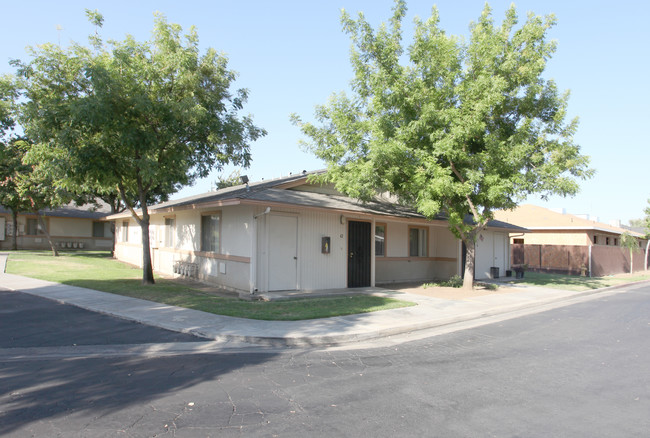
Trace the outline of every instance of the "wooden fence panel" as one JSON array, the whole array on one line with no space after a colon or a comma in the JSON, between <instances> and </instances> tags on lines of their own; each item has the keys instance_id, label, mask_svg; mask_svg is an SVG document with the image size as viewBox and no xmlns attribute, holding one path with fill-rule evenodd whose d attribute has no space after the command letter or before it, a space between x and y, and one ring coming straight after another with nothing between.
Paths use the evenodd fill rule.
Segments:
<instances>
[{"instance_id":1,"label":"wooden fence panel","mask_svg":"<svg viewBox=\"0 0 650 438\"><path fill-rule=\"evenodd\" d=\"M511 244L511 262L513 266L526 264L531 271L559 273L574 275L580 275L583 270L589 268L589 246L563 245ZM630 272L630 265L631 261L629 250L620 247L592 245L591 276L602 276ZM633 253L633 265L635 273L644 270L645 249L641 249Z\"/></svg>"}]
</instances>

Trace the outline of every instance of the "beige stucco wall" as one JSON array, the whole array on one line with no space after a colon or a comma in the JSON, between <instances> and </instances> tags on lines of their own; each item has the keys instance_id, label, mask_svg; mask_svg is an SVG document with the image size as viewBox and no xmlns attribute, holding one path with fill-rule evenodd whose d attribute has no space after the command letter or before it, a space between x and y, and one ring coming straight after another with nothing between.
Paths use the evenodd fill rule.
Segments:
<instances>
[{"instance_id":1,"label":"beige stucco wall","mask_svg":"<svg viewBox=\"0 0 650 438\"><path fill-rule=\"evenodd\" d=\"M577 231L571 230L539 230L527 232L523 237L521 234L510 234L510 240L513 244L515 239L524 239L524 244L559 245L569 245L588 246L594 244L594 236L597 236L597 245L620 246L620 235L615 233L609 233L604 231L590 230ZM609 243L606 242L609 238Z\"/></svg>"},{"instance_id":2,"label":"beige stucco wall","mask_svg":"<svg viewBox=\"0 0 650 438\"><path fill-rule=\"evenodd\" d=\"M432 227L432 243L431 247L433 250L432 256L437 257L443 257L456 258L458 255L459 240L445 227Z\"/></svg>"},{"instance_id":3,"label":"beige stucco wall","mask_svg":"<svg viewBox=\"0 0 650 438\"><path fill-rule=\"evenodd\" d=\"M427 281L435 279L446 279L458 273L458 241L445 226L403 222L388 221L386 229L386 257L376 257L376 283L381 284L387 284L396 282ZM425 227L428 231L428 249L427 258L409 257L409 227Z\"/></svg>"},{"instance_id":4,"label":"beige stucco wall","mask_svg":"<svg viewBox=\"0 0 650 438\"><path fill-rule=\"evenodd\" d=\"M180 211L172 213L155 213L151 215L150 230L152 245L152 261L155 271L169 275L178 276L174 271L174 266L178 261L198 264L199 279L235 290L249 290L250 263L240 258L250 258L252 233L251 228L253 208L248 206L231 206L197 211ZM205 255L201 251L201 215L207 213L220 213L220 251L212 256ZM174 243L168 248L165 241L166 231L165 218L175 218ZM135 235L130 230L129 237ZM128 255L129 259L133 259L133 255ZM233 255L235 260L228 258Z\"/></svg>"},{"instance_id":5,"label":"beige stucco wall","mask_svg":"<svg viewBox=\"0 0 650 438\"><path fill-rule=\"evenodd\" d=\"M354 220L371 222L371 230L376 222L386 224L386 257L376 257L371 268L372 279L378 283L430 280L436 278L448 278L458 272L458 242L445 226L375 219L365 216L300 208L273 207L269 215L264 213L265 206L243 206L239 205L206 210L212 212L219 211L221 215L221 248L218 254L208 255L200 251L201 211L193 210L152 214L150 230L154 271L174 276L174 264L179 261L194 263L199 265L200 279L241 291L250 291L251 284L261 292L268 291L270 262L269 233L270 215L288 215L297 219L297 271L296 288L303 290L347 288L347 252L348 222ZM118 219L116 258L141 266L140 229L133 219ZM428 257L409 257L409 226L428 228ZM165 247L165 217L174 217L176 233L173 248ZM129 221L129 241L122 244L122 221ZM322 237L330 237L330 253L324 254L321 250ZM371 254L374 254L374 239L372 239ZM251 283L251 270L255 276Z\"/></svg>"},{"instance_id":6,"label":"beige stucco wall","mask_svg":"<svg viewBox=\"0 0 650 438\"><path fill-rule=\"evenodd\" d=\"M96 238L92 237L93 219L50 217L45 217L44 220L54 244L59 249L109 250L112 246L111 231L109 222L104 223L104 238ZM17 245L19 249L50 249L50 245L44 233L34 236L26 235L28 218L36 218L35 216L20 214L18 218L18 234ZM0 249L10 249L13 244L13 225L11 215L1 215L4 219L4 240L0 240Z\"/></svg>"},{"instance_id":7,"label":"beige stucco wall","mask_svg":"<svg viewBox=\"0 0 650 438\"><path fill-rule=\"evenodd\" d=\"M571 245L589 245L589 238L586 232L582 231L529 231L523 236L519 233L510 235L510 240L512 244L514 239L524 239L524 244L540 244Z\"/></svg>"},{"instance_id":8,"label":"beige stucco wall","mask_svg":"<svg viewBox=\"0 0 650 438\"><path fill-rule=\"evenodd\" d=\"M93 220L87 219L49 217L49 231L51 236L89 237L93 236L92 235Z\"/></svg>"}]
</instances>

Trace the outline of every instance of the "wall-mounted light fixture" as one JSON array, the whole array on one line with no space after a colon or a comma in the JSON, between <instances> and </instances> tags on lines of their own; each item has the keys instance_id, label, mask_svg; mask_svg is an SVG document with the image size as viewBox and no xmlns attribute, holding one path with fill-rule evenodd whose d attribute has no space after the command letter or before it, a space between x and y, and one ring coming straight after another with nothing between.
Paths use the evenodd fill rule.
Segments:
<instances>
[{"instance_id":1,"label":"wall-mounted light fixture","mask_svg":"<svg viewBox=\"0 0 650 438\"><path fill-rule=\"evenodd\" d=\"M345 224L346 223L346 219L344 215L341 214L340 217L340 222L341 224Z\"/></svg>"},{"instance_id":2,"label":"wall-mounted light fixture","mask_svg":"<svg viewBox=\"0 0 650 438\"><path fill-rule=\"evenodd\" d=\"M257 219L259 217L270 213L271 209L271 207L266 207L266 208L262 213L255 215L254 214L254 219Z\"/></svg>"},{"instance_id":3,"label":"wall-mounted light fixture","mask_svg":"<svg viewBox=\"0 0 650 438\"><path fill-rule=\"evenodd\" d=\"M332 239L328 236L323 236L321 240L321 253L324 254L330 254L331 240Z\"/></svg>"}]
</instances>

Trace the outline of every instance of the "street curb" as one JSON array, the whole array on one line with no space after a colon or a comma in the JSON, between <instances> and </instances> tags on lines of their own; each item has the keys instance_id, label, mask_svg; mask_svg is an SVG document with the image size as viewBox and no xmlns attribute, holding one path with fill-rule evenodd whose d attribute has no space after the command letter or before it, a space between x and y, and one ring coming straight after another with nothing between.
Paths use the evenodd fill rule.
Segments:
<instances>
[{"instance_id":1,"label":"street curb","mask_svg":"<svg viewBox=\"0 0 650 438\"><path fill-rule=\"evenodd\" d=\"M512 314L512 318L519 316L522 311L529 311L535 313L571 304L592 295L605 294L619 289L650 282L650 280L626 283L605 288L573 292L569 295L538 300L533 302L518 303L421 322L390 327L369 331L359 331L355 333L333 334L302 336L265 336L230 334L219 333L219 329L199 328L186 328L170 323L129 315L124 312L102 309L94 306L71 302L64 299L31 292L32 291L4 286L8 290L25 293L80 308L130 321L181 333L191 334L208 340L219 341L237 342L269 347L314 347L337 346L359 342L369 341L426 330L448 327L456 324L473 322L481 319ZM157 306L161 309L176 307L168 305L140 299L135 299L141 302ZM45 282L49 285L59 285L63 287L74 287L52 282ZM220 315L214 315L223 318L242 319ZM183 309L195 312L201 312L193 309ZM345 317L334 317L327 319L343 318Z\"/></svg>"},{"instance_id":2,"label":"street curb","mask_svg":"<svg viewBox=\"0 0 650 438\"><path fill-rule=\"evenodd\" d=\"M605 294L616 289L644 283L650 283L650 279L637 282L627 283L610 287L578 292L569 296L552 298L531 303L520 304L468 313L446 318L403 326L394 327L370 332L335 335L292 337L273 337L224 335L215 337L200 330L191 330L184 332L216 341L223 340L236 341L271 347L301 347L340 346L357 342L371 341L383 338L450 326L457 324L475 321L485 318L515 314L511 317L519 316L519 312L527 310L537 310L541 312L566 305L571 305L575 301L580 302L582 298L593 295ZM549 307L552 303L559 305Z\"/></svg>"}]
</instances>

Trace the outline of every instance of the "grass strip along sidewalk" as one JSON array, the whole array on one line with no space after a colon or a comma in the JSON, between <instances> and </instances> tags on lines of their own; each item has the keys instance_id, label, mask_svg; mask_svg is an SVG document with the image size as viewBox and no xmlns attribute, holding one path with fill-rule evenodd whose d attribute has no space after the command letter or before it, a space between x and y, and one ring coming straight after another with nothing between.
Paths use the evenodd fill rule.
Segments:
<instances>
[{"instance_id":1,"label":"grass strip along sidewalk","mask_svg":"<svg viewBox=\"0 0 650 438\"><path fill-rule=\"evenodd\" d=\"M530 272L525 273L524 278L520 280L512 281L512 283L532 286L536 286L555 289L578 291L583 291L608 287L627 283L650 280L650 273L643 272L639 272L632 274L620 274L602 277L586 277L544 273Z\"/></svg>"},{"instance_id":2,"label":"grass strip along sidewalk","mask_svg":"<svg viewBox=\"0 0 650 438\"><path fill-rule=\"evenodd\" d=\"M6 272L13 274L137 298L221 315L262 320L304 320L371 312L404 307L414 306L415 303L383 297L363 295L340 296L328 298L310 298L268 302L260 301L246 301L234 298L219 297L167 279L156 278L156 285L141 285L142 270L115 260L107 252L62 252L59 257L53 257L50 252L40 251L14 251L9 253Z\"/></svg>"}]
</instances>

